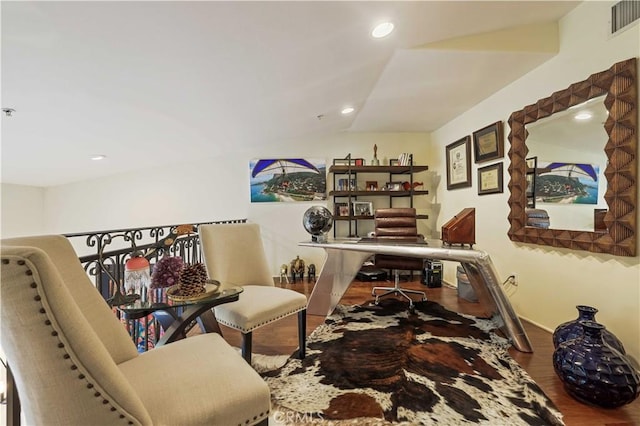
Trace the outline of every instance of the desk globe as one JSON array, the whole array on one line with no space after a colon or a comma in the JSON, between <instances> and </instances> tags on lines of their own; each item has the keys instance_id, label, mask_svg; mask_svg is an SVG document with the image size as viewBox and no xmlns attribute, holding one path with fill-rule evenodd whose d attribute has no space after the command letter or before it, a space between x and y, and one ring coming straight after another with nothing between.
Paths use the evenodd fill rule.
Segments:
<instances>
[{"instance_id":1,"label":"desk globe","mask_svg":"<svg viewBox=\"0 0 640 426\"><path fill-rule=\"evenodd\" d=\"M331 229L333 222L333 216L327 208L323 206L312 206L304 213L303 220L303 225L306 231L310 233L312 237L312 242L326 242L327 240L326 233Z\"/></svg>"}]
</instances>

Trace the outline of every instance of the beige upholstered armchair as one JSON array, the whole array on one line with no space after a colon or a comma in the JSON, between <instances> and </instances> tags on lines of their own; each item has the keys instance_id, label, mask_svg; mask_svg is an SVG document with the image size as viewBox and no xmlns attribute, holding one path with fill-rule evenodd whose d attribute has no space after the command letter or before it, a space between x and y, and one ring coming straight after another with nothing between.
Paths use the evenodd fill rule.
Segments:
<instances>
[{"instance_id":1,"label":"beige upholstered armchair","mask_svg":"<svg viewBox=\"0 0 640 426\"><path fill-rule=\"evenodd\" d=\"M3 240L1 250L1 342L14 378L27 425L229 425L267 423L270 406L270 394L267 384L218 334L208 334L191 337L139 354L131 339L87 276L68 240L61 236L43 236Z\"/></svg>"},{"instance_id":2,"label":"beige upholstered armchair","mask_svg":"<svg viewBox=\"0 0 640 426\"><path fill-rule=\"evenodd\" d=\"M243 224L199 225L199 233L202 252L209 277L221 282L221 287L230 286L242 286L244 290L239 300L214 307L215 315L219 323L240 331L242 335L242 355L251 364L252 336L253 330L293 314L298 313L299 359L305 358L306 332L306 296L295 291L274 286L274 282L264 250L259 225L254 223L241 223Z\"/></svg>"}]
</instances>

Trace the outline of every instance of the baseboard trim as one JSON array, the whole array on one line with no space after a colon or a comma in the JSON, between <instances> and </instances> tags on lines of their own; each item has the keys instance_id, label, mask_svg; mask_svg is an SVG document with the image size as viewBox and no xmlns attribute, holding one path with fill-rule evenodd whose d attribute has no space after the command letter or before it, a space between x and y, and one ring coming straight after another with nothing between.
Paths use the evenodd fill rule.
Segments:
<instances>
[{"instance_id":1,"label":"baseboard trim","mask_svg":"<svg viewBox=\"0 0 640 426\"><path fill-rule=\"evenodd\" d=\"M526 317L520 316L519 317L520 319L529 323L539 328L552 334L554 330L551 329L541 324Z\"/></svg>"}]
</instances>

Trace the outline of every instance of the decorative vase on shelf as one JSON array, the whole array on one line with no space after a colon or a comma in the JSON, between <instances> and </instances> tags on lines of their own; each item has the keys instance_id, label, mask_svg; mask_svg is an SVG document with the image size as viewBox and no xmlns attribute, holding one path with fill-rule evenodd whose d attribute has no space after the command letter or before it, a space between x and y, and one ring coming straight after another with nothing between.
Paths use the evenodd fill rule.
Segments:
<instances>
[{"instance_id":1,"label":"decorative vase on shelf","mask_svg":"<svg viewBox=\"0 0 640 426\"><path fill-rule=\"evenodd\" d=\"M583 328L579 321L595 321L595 314L599 311L596 308L584 305L577 305L578 315L576 319L562 323L554 330L553 339L554 348L557 348L560 344L569 340L577 338L581 336L583 332ZM611 332L604 327L601 334L605 342L623 354L626 354L625 348L620 340Z\"/></svg>"},{"instance_id":2,"label":"decorative vase on shelf","mask_svg":"<svg viewBox=\"0 0 640 426\"><path fill-rule=\"evenodd\" d=\"M616 408L632 402L640 395L640 374L634 367L628 357L604 342L602 333L605 328L602 324L586 320L579 323L584 328L581 336L561 343L553 354L553 364L555 372L563 383L566 390L571 396L582 402L608 408Z\"/></svg>"}]
</instances>

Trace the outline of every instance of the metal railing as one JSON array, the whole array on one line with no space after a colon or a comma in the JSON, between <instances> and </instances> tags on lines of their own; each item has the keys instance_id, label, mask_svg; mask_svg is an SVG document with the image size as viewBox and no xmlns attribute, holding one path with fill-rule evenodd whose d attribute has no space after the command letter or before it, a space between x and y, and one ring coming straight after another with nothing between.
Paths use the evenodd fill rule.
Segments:
<instances>
[{"instance_id":1,"label":"metal railing","mask_svg":"<svg viewBox=\"0 0 640 426\"><path fill-rule=\"evenodd\" d=\"M152 266L165 255L181 257L186 265L203 261L199 246L198 227L204 224L216 224L245 223L247 219L233 219L227 220L186 224L132 228L65 234L75 247L77 251L91 251L91 254L79 256L80 262L102 296L107 300L116 292L116 285L121 286L124 279L124 265L135 251L141 251L148 260Z\"/></svg>"}]
</instances>

